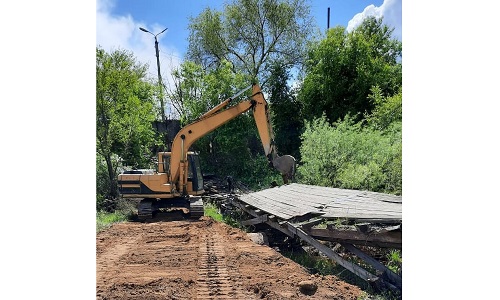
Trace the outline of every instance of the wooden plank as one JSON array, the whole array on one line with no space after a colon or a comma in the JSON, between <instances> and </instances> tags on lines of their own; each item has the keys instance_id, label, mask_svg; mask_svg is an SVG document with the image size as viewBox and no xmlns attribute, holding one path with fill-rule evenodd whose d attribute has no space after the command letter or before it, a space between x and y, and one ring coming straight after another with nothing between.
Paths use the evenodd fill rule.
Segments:
<instances>
[{"instance_id":1,"label":"wooden plank","mask_svg":"<svg viewBox=\"0 0 500 300\"><path fill-rule=\"evenodd\" d=\"M255 201L255 199L250 197L241 197L240 200L270 214L276 215L284 219L289 219L295 216L302 215L308 212L299 211L292 207L285 207L279 203L265 202L259 201Z\"/></svg>"},{"instance_id":2,"label":"wooden plank","mask_svg":"<svg viewBox=\"0 0 500 300\"><path fill-rule=\"evenodd\" d=\"M296 212L290 212L290 210L286 210L277 206L258 202L254 201L248 201L248 197L247 199L240 199L241 201L251 205L257 208L270 214L273 214L285 219L289 219L295 216Z\"/></svg>"},{"instance_id":3,"label":"wooden plank","mask_svg":"<svg viewBox=\"0 0 500 300\"><path fill-rule=\"evenodd\" d=\"M344 203L366 205L366 204L389 208L400 207L402 202L400 196L372 192L349 190L341 190L341 192L334 192L339 189L319 187L314 186L313 188L310 187L297 189L297 187L289 188L309 196L307 197L313 199L322 197L328 199L327 205L331 205L333 203L340 205ZM329 189L330 193L321 192L322 189ZM326 202L320 200L317 202ZM286 190L282 191L286 193Z\"/></svg>"},{"instance_id":4,"label":"wooden plank","mask_svg":"<svg viewBox=\"0 0 500 300\"><path fill-rule=\"evenodd\" d=\"M250 225L254 225L258 224L263 223L268 220L267 215L260 215L257 217L252 219L246 220L241 222L242 225L246 226Z\"/></svg>"},{"instance_id":5,"label":"wooden plank","mask_svg":"<svg viewBox=\"0 0 500 300\"><path fill-rule=\"evenodd\" d=\"M336 242L341 242L360 245L372 246L384 248L389 248L402 249L402 235L401 231L395 231L385 232L378 234L366 234L358 231L340 230L310 228L305 230L310 235L316 238Z\"/></svg>"},{"instance_id":6,"label":"wooden plank","mask_svg":"<svg viewBox=\"0 0 500 300\"><path fill-rule=\"evenodd\" d=\"M251 194L241 196L242 200L246 201L246 196L250 196L254 199L258 199L261 203L274 204L284 208L285 209L291 209L296 211L305 212L309 212L314 209L314 208L303 205L303 203L299 201L292 201L283 194L278 194L258 192Z\"/></svg>"},{"instance_id":7,"label":"wooden plank","mask_svg":"<svg viewBox=\"0 0 500 300\"><path fill-rule=\"evenodd\" d=\"M319 224L324 221L322 218L316 218L311 220L310 220L296 224L296 226L297 226L305 230L309 229L318 224Z\"/></svg>"},{"instance_id":8,"label":"wooden plank","mask_svg":"<svg viewBox=\"0 0 500 300\"><path fill-rule=\"evenodd\" d=\"M293 183L293 184L288 185L290 189L310 190L310 193L312 193L329 196L330 197L334 194L344 197L347 196L356 196L360 197L365 196L371 199L377 199L385 202L402 203L402 196L369 191L354 190L348 189L343 189L302 184Z\"/></svg>"},{"instance_id":9,"label":"wooden plank","mask_svg":"<svg viewBox=\"0 0 500 300\"><path fill-rule=\"evenodd\" d=\"M342 246L375 268L375 269L384 273L388 280L390 282L401 290L402 288L402 278L393 272L384 265L354 246L350 244L346 243L340 243Z\"/></svg>"},{"instance_id":10,"label":"wooden plank","mask_svg":"<svg viewBox=\"0 0 500 300\"><path fill-rule=\"evenodd\" d=\"M354 274L366 281L372 280L376 280L377 277L355 264L346 260L345 260L330 248L313 238L301 229L295 227L291 224L287 222L287 226L289 231L295 234L304 241L311 245L323 253L328 257L346 269L350 271Z\"/></svg>"}]
</instances>

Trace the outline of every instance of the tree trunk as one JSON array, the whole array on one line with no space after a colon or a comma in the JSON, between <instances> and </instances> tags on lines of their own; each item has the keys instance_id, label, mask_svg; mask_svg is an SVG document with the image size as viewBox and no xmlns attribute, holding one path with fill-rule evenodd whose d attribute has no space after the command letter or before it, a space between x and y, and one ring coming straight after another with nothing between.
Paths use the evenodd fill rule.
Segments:
<instances>
[{"instance_id":1,"label":"tree trunk","mask_svg":"<svg viewBox=\"0 0 500 300\"><path fill-rule=\"evenodd\" d=\"M111 157L109 154L105 155L105 160L107 165L108 173L110 181L110 189L108 193L108 198L113 199L117 198L118 194L117 187L117 181L115 172L112 163Z\"/></svg>"}]
</instances>

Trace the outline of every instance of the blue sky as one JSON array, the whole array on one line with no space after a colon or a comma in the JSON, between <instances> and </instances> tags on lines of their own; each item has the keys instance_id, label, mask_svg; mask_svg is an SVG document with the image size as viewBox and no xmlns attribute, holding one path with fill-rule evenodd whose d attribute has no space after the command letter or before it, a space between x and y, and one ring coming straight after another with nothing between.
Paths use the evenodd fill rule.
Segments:
<instances>
[{"instance_id":1,"label":"blue sky","mask_svg":"<svg viewBox=\"0 0 500 300\"><path fill-rule=\"evenodd\" d=\"M197 16L204 8L208 7L219 10L223 9L223 0L174 1L156 0L142 1L128 0L96 0L96 44L102 46L107 52L118 49L126 49L132 51L138 60L149 65L149 73L154 79L157 75L157 70L154 43L154 37L150 34L140 31L138 27L143 27L156 34L167 28L169 29L158 36L160 52L160 62L162 77L167 85L169 85L170 71L181 63L187 50L189 30L188 31L189 18ZM345 27L349 30L359 24L366 15L384 16L385 23L394 28L394 36L401 39L402 34L402 0L312 0L311 5L311 12L319 29L323 32L327 29L327 17L328 7L330 7L330 27L340 25Z\"/></svg>"}]
</instances>

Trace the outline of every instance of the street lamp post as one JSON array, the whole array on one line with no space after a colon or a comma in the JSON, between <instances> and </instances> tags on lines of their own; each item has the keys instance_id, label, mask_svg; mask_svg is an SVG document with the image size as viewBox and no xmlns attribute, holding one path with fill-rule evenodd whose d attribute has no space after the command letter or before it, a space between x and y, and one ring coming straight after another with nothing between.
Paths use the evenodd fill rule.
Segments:
<instances>
[{"instance_id":1,"label":"street lamp post","mask_svg":"<svg viewBox=\"0 0 500 300\"><path fill-rule=\"evenodd\" d=\"M155 39L155 48L157 61L158 79L158 83L160 87L160 100L161 108L162 122L166 121L165 115L165 111L163 95L163 86L160 69L159 54L159 50L158 45L157 36L167 30L169 28L166 28L156 35L147 30L147 29L140 27L139 29L144 32L145 32L149 33L153 35Z\"/></svg>"}]
</instances>

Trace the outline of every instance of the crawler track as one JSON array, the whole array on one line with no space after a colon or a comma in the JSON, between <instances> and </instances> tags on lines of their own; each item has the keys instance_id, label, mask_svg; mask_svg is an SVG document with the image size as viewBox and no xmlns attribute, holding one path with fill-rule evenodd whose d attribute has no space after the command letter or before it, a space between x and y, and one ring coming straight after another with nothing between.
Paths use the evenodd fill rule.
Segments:
<instances>
[{"instance_id":1,"label":"crawler track","mask_svg":"<svg viewBox=\"0 0 500 300\"><path fill-rule=\"evenodd\" d=\"M190 201L190 203L189 214L191 219L195 219L196 220L203 216L204 214L204 210L203 201L201 197L197 197Z\"/></svg>"},{"instance_id":2,"label":"crawler track","mask_svg":"<svg viewBox=\"0 0 500 300\"><path fill-rule=\"evenodd\" d=\"M165 215L165 211L169 211L170 208L162 207L162 202L156 200L144 199L139 203L138 208L138 220L142 222L152 222L164 220L168 219L168 213L166 213L167 219ZM191 218L189 219L197 220L204 215L204 210L203 201L201 197L191 197L191 199L185 202L180 205L172 205L171 209L172 208L175 208L173 215L176 216L175 210L182 212L184 213L179 214L185 219ZM164 200L163 198L164 204L169 202L169 200Z\"/></svg>"}]
</instances>

